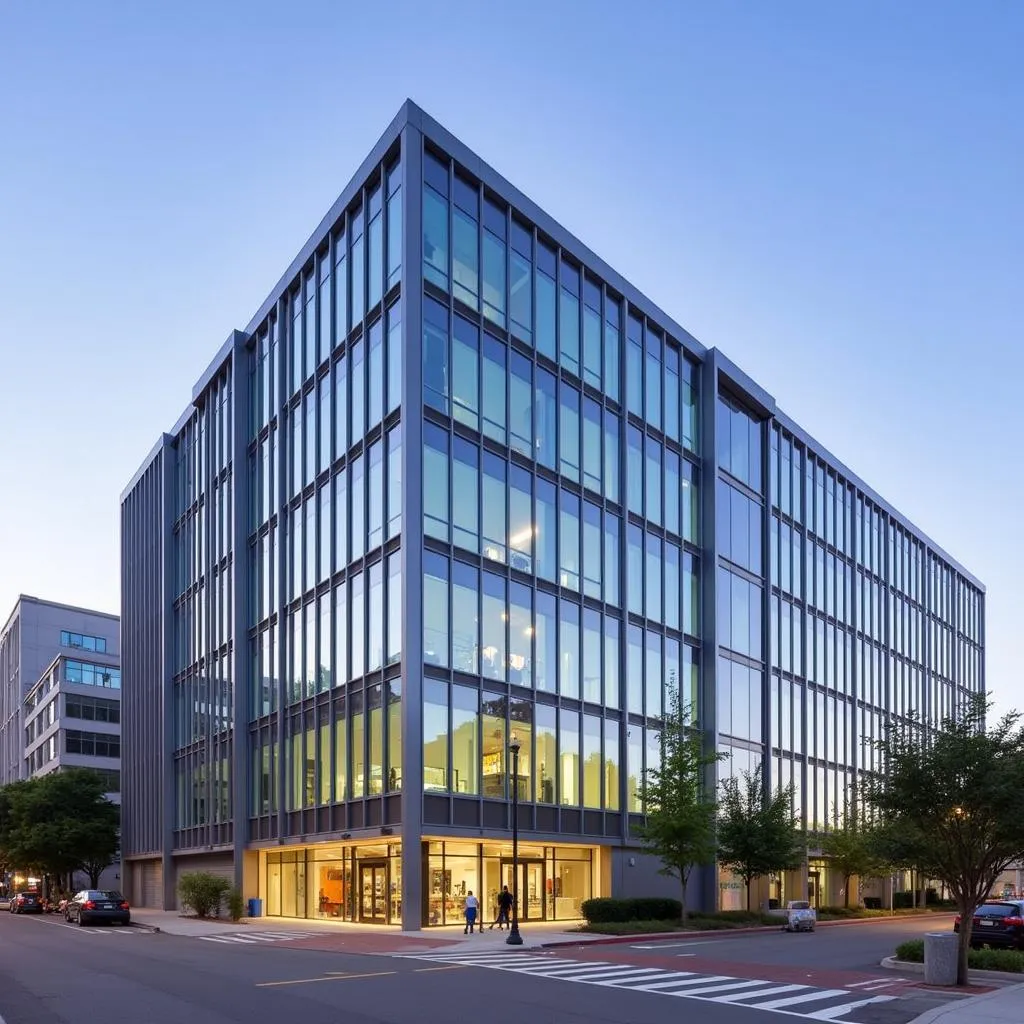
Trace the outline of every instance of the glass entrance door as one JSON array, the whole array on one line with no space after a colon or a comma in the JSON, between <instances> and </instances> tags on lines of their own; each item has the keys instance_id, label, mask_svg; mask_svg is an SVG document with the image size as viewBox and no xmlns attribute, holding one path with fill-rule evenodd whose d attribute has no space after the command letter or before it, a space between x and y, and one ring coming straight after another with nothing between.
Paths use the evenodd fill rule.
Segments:
<instances>
[{"instance_id":1,"label":"glass entrance door","mask_svg":"<svg viewBox=\"0 0 1024 1024\"><path fill-rule=\"evenodd\" d=\"M360 887L360 920L369 923L387 924L387 866L385 862L362 862L359 867Z\"/></svg>"},{"instance_id":2,"label":"glass entrance door","mask_svg":"<svg viewBox=\"0 0 1024 1024\"><path fill-rule=\"evenodd\" d=\"M518 885L513 887L513 861L502 859L502 884L507 885L510 891L518 894L518 919L523 920L545 920L545 864L543 860L530 860L520 861Z\"/></svg>"}]
</instances>

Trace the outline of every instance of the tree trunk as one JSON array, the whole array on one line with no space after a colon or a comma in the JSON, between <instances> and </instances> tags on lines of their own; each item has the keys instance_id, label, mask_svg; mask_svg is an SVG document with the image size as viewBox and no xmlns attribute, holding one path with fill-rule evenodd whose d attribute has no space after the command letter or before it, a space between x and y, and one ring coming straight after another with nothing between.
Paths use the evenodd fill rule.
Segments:
<instances>
[{"instance_id":1,"label":"tree trunk","mask_svg":"<svg viewBox=\"0 0 1024 1024\"><path fill-rule=\"evenodd\" d=\"M849 909L849 896L850 880L852 876L846 875L844 878L844 909Z\"/></svg>"},{"instance_id":2,"label":"tree trunk","mask_svg":"<svg viewBox=\"0 0 1024 1024\"><path fill-rule=\"evenodd\" d=\"M975 907L973 901L969 904L958 900L958 908L960 915L960 923L957 972L957 986L968 986L968 962L973 922L973 914Z\"/></svg>"},{"instance_id":3,"label":"tree trunk","mask_svg":"<svg viewBox=\"0 0 1024 1024\"><path fill-rule=\"evenodd\" d=\"M747 897L746 902L746 907L748 914L751 910L751 889L752 879L748 879L746 883L746 893Z\"/></svg>"},{"instance_id":4,"label":"tree trunk","mask_svg":"<svg viewBox=\"0 0 1024 1024\"><path fill-rule=\"evenodd\" d=\"M681 887L681 924L685 927L687 920L687 875L680 871Z\"/></svg>"},{"instance_id":5,"label":"tree trunk","mask_svg":"<svg viewBox=\"0 0 1024 1024\"><path fill-rule=\"evenodd\" d=\"M90 886L93 890L98 888L101 871L97 871L92 865L88 869L90 880Z\"/></svg>"}]
</instances>

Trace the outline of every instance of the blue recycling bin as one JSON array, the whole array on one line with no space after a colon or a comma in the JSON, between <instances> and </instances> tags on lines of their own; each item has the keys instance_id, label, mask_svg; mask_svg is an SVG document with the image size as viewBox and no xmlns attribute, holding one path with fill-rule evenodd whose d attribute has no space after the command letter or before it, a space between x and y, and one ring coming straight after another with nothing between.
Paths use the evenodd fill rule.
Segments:
<instances>
[{"instance_id":1,"label":"blue recycling bin","mask_svg":"<svg viewBox=\"0 0 1024 1024\"><path fill-rule=\"evenodd\" d=\"M263 901L259 898L250 898L248 901L248 916L252 918L257 918L262 916Z\"/></svg>"}]
</instances>

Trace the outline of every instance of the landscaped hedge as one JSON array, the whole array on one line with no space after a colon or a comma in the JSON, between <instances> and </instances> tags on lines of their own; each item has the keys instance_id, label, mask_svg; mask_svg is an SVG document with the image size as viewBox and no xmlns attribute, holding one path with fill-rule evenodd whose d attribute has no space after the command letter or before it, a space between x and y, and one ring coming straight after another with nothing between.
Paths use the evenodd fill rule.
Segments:
<instances>
[{"instance_id":1,"label":"landscaped hedge","mask_svg":"<svg viewBox=\"0 0 1024 1024\"><path fill-rule=\"evenodd\" d=\"M1024 973L1024 952L1008 949L970 949L968 956L968 967L977 970L987 970L1016 973ZM900 944L896 950L896 959L906 962L924 963L924 939L915 939Z\"/></svg>"},{"instance_id":2,"label":"landscaped hedge","mask_svg":"<svg viewBox=\"0 0 1024 1024\"><path fill-rule=\"evenodd\" d=\"M664 921L677 920L681 917L681 902L673 899L648 897L631 899L597 898L584 901L581 908L584 918L590 923L604 923L660 920Z\"/></svg>"}]
</instances>

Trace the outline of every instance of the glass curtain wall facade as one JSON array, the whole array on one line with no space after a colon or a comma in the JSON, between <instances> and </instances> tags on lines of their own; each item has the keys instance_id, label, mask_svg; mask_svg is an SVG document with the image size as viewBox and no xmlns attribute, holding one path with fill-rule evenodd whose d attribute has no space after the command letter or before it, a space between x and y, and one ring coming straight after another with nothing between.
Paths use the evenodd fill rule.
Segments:
<instances>
[{"instance_id":1,"label":"glass curtain wall facade","mask_svg":"<svg viewBox=\"0 0 1024 1024\"><path fill-rule=\"evenodd\" d=\"M165 666L174 739L153 737L175 765L162 877L169 892L178 854L200 847L221 851L248 895L264 897L267 913L414 926L451 923L468 888L488 898L510 879L510 795L519 796L524 914L572 919L588 895L648 895L664 884L633 836L644 811L644 773L659 763L659 721L676 691L701 730L731 756L722 773L760 765L777 782L793 781L807 827L838 818L858 771L857 743L885 727L886 714L947 708L983 683L981 587L779 413L773 401L714 350L709 351L416 107L408 103L245 331L236 333L197 387L191 408L159 450L177 466L167 479L172 570L164 604L175 640ZM694 882L703 903L715 902L716 872ZM521 745L517 773L507 751L513 735ZM146 570L125 554L126 581Z\"/></svg>"}]
</instances>

